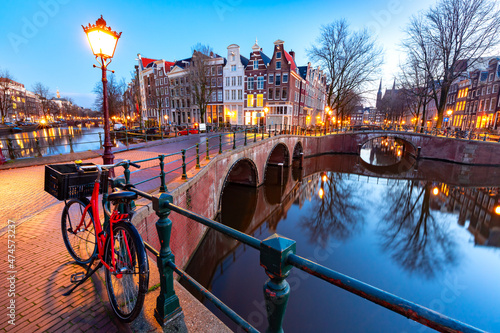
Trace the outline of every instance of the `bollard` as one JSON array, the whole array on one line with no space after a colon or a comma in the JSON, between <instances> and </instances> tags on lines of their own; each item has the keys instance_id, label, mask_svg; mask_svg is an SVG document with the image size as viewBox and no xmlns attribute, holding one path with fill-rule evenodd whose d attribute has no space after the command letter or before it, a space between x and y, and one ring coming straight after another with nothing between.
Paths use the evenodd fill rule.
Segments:
<instances>
[{"instance_id":1,"label":"bollard","mask_svg":"<svg viewBox=\"0 0 500 333\"><path fill-rule=\"evenodd\" d=\"M283 332L282 326L285 313L290 292L290 287L286 280L292 267L287 262L287 258L289 254L294 254L296 250L296 241L275 234L260 242L260 263L270 279L265 283L263 288L265 300L268 323L268 327L267 332L274 333Z\"/></svg>"},{"instance_id":2,"label":"bollard","mask_svg":"<svg viewBox=\"0 0 500 333\"><path fill-rule=\"evenodd\" d=\"M186 166L186 150L184 149L181 150L182 154L182 179L187 179Z\"/></svg>"},{"instance_id":3,"label":"bollard","mask_svg":"<svg viewBox=\"0 0 500 333\"><path fill-rule=\"evenodd\" d=\"M99 134L99 137L100 149L103 149L102 140L101 133L97 133Z\"/></svg>"},{"instance_id":4,"label":"bollard","mask_svg":"<svg viewBox=\"0 0 500 333\"><path fill-rule=\"evenodd\" d=\"M154 312L154 316L160 325L163 326L168 322L177 316L182 313L179 301L174 289L174 283L173 270L169 267L169 263L175 263L175 257L171 251L170 246L170 239L172 228L172 221L168 218L171 211L167 205L173 202L173 197L169 194L163 193L159 196L153 196L152 202L154 210L159 218L156 224L157 233L161 244L160 254L157 261L160 277L160 293L156 301L156 307Z\"/></svg>"},{"instance_id":5,"label":"bollard","mask_svg":"<svg viewBox=\"0 0 500 333\"><path fill-rule=\"evenodd\" d=\"M207 136L206 141L206 160L210 160L209 153L209 139Z\"/></svg>"},{"instance_id":6,"label":"bollard","mask_svg":"<svg viewBox=\"0 0 500 333\"><path fill-rule=\"evenodd\" d=\"M74 153L72 142L72 138L71 135L68 136L70 148L70 153Z\"/></svg>"},{"instance_id":7,"label":"bollard","mask_svg":"<svg viewBox=\"0 0 500 333\"><path fill-rule=\"evenodd\" d=\"M235 138L236 132L233 132L233 147L232 148L233 150L236 149L236 139Z\"/></svg>"},{"instance_id":8,"label":"bollard","mask_svg":"<svg viewBox=\"0 0 500 333\"><path fill-rule=\"evenodd\" d=\"M244 132L244 146L248 145L247 144L247 130L245 127Z\"/></svg>"},{"instance_id":9,"label":"bollard","mask_svg":"<svg viewBox=\"0 0 500 333\"><path fill-rule=\"evenodd\" d=\"M42 156L39 140L38 138L35 138L35 141L37 153L36 157L40 157Z\"/></svg>"},{"instance_id":10,"label":"bollard","mask_svg":"<svg viewBox=\"0 0 500 333\"><path fill-rule=\"evenodd\" d=\"M222 154L222 134L220 134L219 137L219 154Z\"/></svg>"},{"instance_id":11,"label":"bollard","mask_svg":"<svg viewBox=\"0 0 500 333\"><path fill-rule=\"evenodd\" d=\"M198 169L200 169L200 165L199 150L199 143L197 143L196 146L196 164L195 168Z\"/></svg>"},{"instance_id":12,"label":"bollard","mask_svg":"<svg viewBox=\"0 0 500 333\"><path fill-rule=\"evenodd\" d=\"M11 160L13 160L15 159L15 155L14 150L12 143L12 139L11 138L7 138L7 144L9 156Z\"/></svg>"},{"instance_id":13,"label":"bollard","mask_svg":"<svg viewBox=\"0 0 500 333\"><path fill-rule=\"evenodd\" d=\"M168 189L167 188L165 179L164 164L164 155L159 155L159 159L160 163L159 162L160 168L160 179L161 183L160 188L160 192L167 192Z\"/></svg>"},{"instance_id":14,"label":"bollard","mask_svg":"<svg viewBox=\"0 0 500 333\"><path fill-rule=\"evenodd\" d=\"M487 135L485 134L484 133L483 141L487 141L486 140Z\"/></svg>"}]
</instances>

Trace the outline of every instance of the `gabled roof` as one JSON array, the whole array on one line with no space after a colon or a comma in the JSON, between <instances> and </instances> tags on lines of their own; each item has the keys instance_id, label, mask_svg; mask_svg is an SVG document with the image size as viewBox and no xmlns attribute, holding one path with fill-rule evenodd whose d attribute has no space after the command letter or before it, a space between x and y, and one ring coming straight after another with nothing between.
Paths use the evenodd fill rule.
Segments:
<instances>
[{"instance_id":1,"label":"gabled roof","mask_svg":"<svg viewBox=\"0 0 500 333\"><path fill-rule=\"evenodd\" d=\"M241 55L240 54L240 58L241 62L245 68L248 65L249 59L248 59L245 57Z\"/></svg>"},{"instance_id":2,"label":"gabled roof","mask_svg":"<svg viewBox=\"0 0 500 333\"><path fill-rule=\"evenodd\" d=\"M285 55L285 57L287 60L287 61L291 63L291 71L296 71L296 69L297 67L293 58L287 51L283 50Z\"/></svg>"},{"instance_id":3,"label":"gabled roof","mask_svg":"<svg viewBox=\"0 0 500 333\"><path fill-rule=\"evenodd\" d=\"M267 67L271 60L270 58L261 51L260 52L261 58L262 58L266 66Z\"/></svg>"},{"instance_id":4,"label":"gabled roof","mask_svg":"<svg viewBox=\"0 0 500 333\"><path fill-rule=\"evenodd\" d=\"M174 65L177 66L181 68L185 68L186 63L190 63L192 59L191 57L189 58L183 59L176 61Z\"/></svg>"},{"instance_id":5,"label":"gabled roof","mask_svg":"<svg viewBox=\"0 0 500 333\"><path fill-rule=\"evenodd\" d=\"M141 59L143 68L147 68L148 65L157 60L155 59L154 59L142 57Z\"/></svg>"},{"instance_id":6,"label":"gabled roof","mask_svg":"<svg viewBox=\"0 0 500 333\"><path fill-rule=\"evenodd\" d=\"M304 79L306 79L307 73L307 67L309 66L300 66L298 67L299 73L299 75Z\"/></svg>"},{"instance_id":7,"label":"gabled roof","mask_svg":"<svg viewBox=\"0 0 500 333\"><path fill-rule=\"evenodd\" d=\"M173 62L165 61L164 64L165 73L168 73L166 72L170 71L171 67L175 65L175 63Z\"/></svg>"}]
</instances>

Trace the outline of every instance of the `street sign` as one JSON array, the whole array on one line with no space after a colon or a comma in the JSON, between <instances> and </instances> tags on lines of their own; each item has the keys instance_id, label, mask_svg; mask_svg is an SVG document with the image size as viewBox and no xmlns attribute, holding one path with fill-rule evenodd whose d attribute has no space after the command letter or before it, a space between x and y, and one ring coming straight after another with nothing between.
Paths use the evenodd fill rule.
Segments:
<instances>
[{"instance_id":1,"label":"street sign","mask_svg":"<svg viewBox=\"0 0 500 333\"><path fill-rule=\"evenodd\" d=\"M259 112L257 112L256 115L257 119L258 118L262 117L261 113Z\"/></svg>"},{"instance_id":2,"label":"street sign","mask_svg":"<svg viewBox=\"0 0 500 333\"><path fill-rule=\"evenodd\" d=\"M443 121L448 122L449 121L449 117L445 117L443 120Z\"/></svg>"},{"instance_id":3,"label":"street sign","mask_svg":"<svg viewBox=\"0 0 500 333\"><path fill-rule=\"evenodd\" d=\"M206 125L205 123L201 123L200 125L199 123L199 130L202 131L206 131Z\"/></svg>"}]
</instances>

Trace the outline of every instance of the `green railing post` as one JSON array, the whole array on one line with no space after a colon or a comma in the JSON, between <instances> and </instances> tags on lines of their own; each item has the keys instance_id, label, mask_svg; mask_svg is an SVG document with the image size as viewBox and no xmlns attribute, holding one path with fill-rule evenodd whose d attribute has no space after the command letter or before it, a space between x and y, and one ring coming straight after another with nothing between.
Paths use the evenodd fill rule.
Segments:
<instances>
[{"instance_id":1,"label":"green railing post","mask_svg":"<svg viewBox=\"0 0 500 333\"><path fill-rule=\"evenodd\" d=\"M126 163L124 166L124 175L125 181L127 185L130 184L130 176L129 163Z\"/></svg>"},{"instance_id":2,"label":"green railing post","mask_svg":"<svg viewBox=\"0 0 500 333\"><path fill-rule=\"evenodd\" d=\"M247 130L245 127L244 132L244 146L248 145L247 144Z\"/></svg>"},{"instance_id":3,"label":"green railing post","mask_svg":"<svg viewBox=\"0 0 500 333\"><path fill-rule=\"evenodd\" d=\"M145 142L147 143L148 142L147 139L147 129L143 130L145 131Z\"/></svg>"},{"instance_id":4,"label":"green railing post","mask_svg":"<svg viewBox=\"0 0 500 333\"><path fill-rule=\"evenodd\" d=\"M219 137L219 154L222 154L222 134L220 134Z\"/></svg>"},{"instance_id":5,"label":"green railing post","mask_svg":"<svg viewBox=\"0 0 500 333\"><path fill-rule=\"evenodd\" d=\"M275 124L274 132L274 136L278 135L277 134L277 124Z\"/></svg>"},{"instance_id":6,"label":"green railing post","mask_svg":"<svg viewBox=\"0 0 500 333\"><path fill-rule=\"evenodd\" d=\"M255 131L254 129L254 143L255 143L257 139L256 140L256 135L258 130L258 126Z\"/></svg>"},{"instance_id":7,"label":"green railing post","mask_svg":"<svg viewBox=\"0 0 500 333\"><path fill-rule=\"evenodd\" d=\"M159 128L161 135L161 140L163 140L164 139L162 127L160 125Z\"/></svg>"},{"instance_id":8,"label":"green railing post","mask_svg":"<svg viewBox=\"0 0 500 333\"><path fill-rule=\"evenodd\" d=\"M41 149L39 139L40 138L35 138L35 143L36 145L37 155L35 156L40 157L42 156Z\"/></svg>"},{"instance_id":9,"label":"green railing post","mask_svg":"<svg viewBox=\"0 0 500 333\"><path fill-rule=\"evenodd\" d=\"M200 169L200 165L199 150L199 143L197 143L196 146L196 169Z\"/></svg>"},{"instance_id":10,"label":"green railing post","mask_svg":"<svg viewBox=\"0 0 500 333\"><path fill-rule=\"evenodd\" d=\"M104 148L103 147L102 142L102 138L101 134L103 133L97 133L99 134L99 137L100 149Z\"/></svg>"},{"instance_id":11,"label":"green railing post","mask_svg":"<svg viewBox=\"0 0 500 333\"><path fill-rule=\"evenodd\" d=\"M159 159L160 163L159 162L160 168L160 179L161 183L160 188L160 192L162 192L162 193L167 191L164 168L164 155L159 155Z\"/></svg>"},{"instance_id":12,"label":"green railing post","mask_svg":"<svg viewBox=\"0 0 500 333\"><path fill-rule=\"evenodd\" d=\"M71 135L68 136L70 148L70 153L74 153L72 142L72 138Z\"/></svg>"},{"instance_id":13,"label":"green railing post","mask_svg":"<svg viewBox=\"0 0 500 333\"><path fill-rule=\"evenodd\" d=\"M152 201L154 210L159 218L156 223L156 227L161 246L160 254L157 261L160 277L160 293L156 301L156 306L154 315L159 324L163 326L182 312L179 301L174 289L173 270L169 267L169 263L175 263L175 258L170 248L170 239L172 228L172 221L168 218L170 214L170 210L167 205L173 202L173 197L169 194L163 193L159 196L154 196Z\"/></svg>"},{"instance_id":14,"label":"green railing post","mask_svg":"<svg viewBox=\"0 0 500 333\"><path fill-rule=\"evenodd\" d=\"M233 150L236 149L236 142L235 135L236 137L236 132L233 132L233 149L232 147Z\"/></svg>"},{"instance_id":15,"label":"green railing post","mask_svg":"<svg viewBox=\"0 0 500 333\"><path fill-rule=\"evenodd\" d=\"M186 151L184 148L182 151L181 149L182 155L182 179L187 179L186 166Z\"/></svg>"},{"instance_id":16,"label":"green railing post","mask_svg":"<svg viewBox=\"0 0 500 333\"><path fill-rule=\"evenodd\" d=\"M15 159L14 149L12 144L12 140L11 138L7 138L7 146L10 159L13 160Z\"/></svg>"},{"instance_id":17,"label":"green railing post","mask_svg":"<svg viewBox=\"0 0 500 333\"><path fill-rule=\"evenodd\" d=\"M260 242L260 263L263 268L270 279L263 286L268 322L268 327L266 332L273 333L282 333L283 329L282 324L290 292L290 287L286 280L292 267L287 261L288 254L295 254L296 248L296 241L275 234Z\"/></svg>"},{"instance_id":18,"label":"green railing post","mask_svg":"<svg viewBox=\"0 0 500 333\"><path fill-rule=\"evenodd\" d=\"M206 141L206 160L210 160L209 153L209 139L207 136Z\"/></svg>"}]
</instances>

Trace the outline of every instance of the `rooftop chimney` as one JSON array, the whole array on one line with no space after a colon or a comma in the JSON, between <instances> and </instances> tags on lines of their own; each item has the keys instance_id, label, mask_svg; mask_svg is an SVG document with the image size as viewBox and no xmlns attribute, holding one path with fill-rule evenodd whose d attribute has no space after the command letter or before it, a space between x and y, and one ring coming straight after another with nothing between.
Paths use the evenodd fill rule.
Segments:
<instances>
[{"instance_id":1,"label":"rooftop chimney","mask_svg":"<svg viewBox=\"0 0 500 333\"><path fill-rule=\"evenodd\" d=\"M292 49L289 53L292 57L295 61L295 53Z\"/></svg>"}]
</instances>

